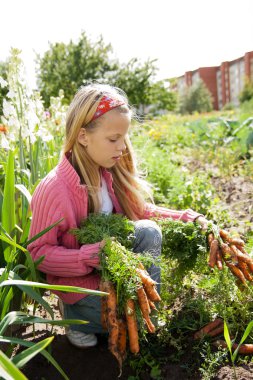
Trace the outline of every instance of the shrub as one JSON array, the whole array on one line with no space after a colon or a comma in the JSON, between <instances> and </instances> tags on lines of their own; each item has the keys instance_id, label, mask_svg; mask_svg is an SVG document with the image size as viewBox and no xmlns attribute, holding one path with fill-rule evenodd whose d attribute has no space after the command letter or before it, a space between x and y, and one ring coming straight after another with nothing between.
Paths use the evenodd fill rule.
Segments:
<instances>
[{"instance_id":1,"label":"shrub","mask_svg":"<svg viewBox=\"0 0 253 380\"><path fill-rule=\"evenodd\" d=\"M184 114L189 113L191 114L197 111L200 113L205 112L209 112L213 109L212 96L210 92L202 80L197 82L197 83L186 89L185 93L180 96L179 105L179 112Z\"/></svg>"},{"instance_id":2,"label":"shrub","mask_svg":"<svg viewBox=\"0 0 253 380\"><path fill-rule=\"evenodd\" d=\"M243 103L252 99L253 97L253 82L249 81L251 80L246 79L245 82L244 87L242 91L239 96L239 99L240 103Z\"/></svg>"}]
</instances>

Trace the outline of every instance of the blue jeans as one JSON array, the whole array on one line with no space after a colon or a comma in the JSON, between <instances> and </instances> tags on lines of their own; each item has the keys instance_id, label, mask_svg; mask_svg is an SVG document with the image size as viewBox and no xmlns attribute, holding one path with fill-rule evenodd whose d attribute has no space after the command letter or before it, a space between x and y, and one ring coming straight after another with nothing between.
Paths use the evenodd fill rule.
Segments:
<instances>
[{"instance_id":1,"label":"blue jeans","mask_svg":"<svg viewBox=\"0 0 253 380\"><path fill-rule=\"evenodd\" d=\"M68 304L64 304L64 319L80 319L90 322L85 325L71 325L71 329L87 333L105 333L101 325L101 300L99 296L88 295L90 296L85 297L73 305ZM161 253L162 237L161 231L157 224L153 221L147 220L140 220L135 223L135 238L133 251L137 253L148 252L158 261ZM157 289L160 293L160 267L154 264L152 264L148 271L152 279L157 282Z\"/></svg>"}]
</instances>

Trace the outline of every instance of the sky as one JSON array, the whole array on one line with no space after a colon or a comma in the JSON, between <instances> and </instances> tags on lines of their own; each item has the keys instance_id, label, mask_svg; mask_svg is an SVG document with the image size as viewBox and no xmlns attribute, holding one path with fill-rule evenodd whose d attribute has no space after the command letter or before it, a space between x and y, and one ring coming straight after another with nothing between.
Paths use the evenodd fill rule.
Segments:
<instances>
[{"instance_id":1,"label":"sky","mask_svg":"<svg viewBox=\"0 0 253 380\"><path fill-rule=\"evenodd\" d=\"M0 7L1 16L0 21L0 60L3 61L9 56L10 48L15 47L22 50L22 57L26 68L28 81L31 87L36 87L35 68L35 62L36 53L43 55L49 47L49 43L77 41L83 30L94 43L102 34L105 44L111 43L113 50L113 56L124 64L136 56L142 63L149 59L156 59L157 73L157 80L183 75L187 71L194 70L200 67L220 65L224 61L232 60L242 56L248 51L253 51L253 0L95 0L2 0Z\"/></svg>"}]
</instances>

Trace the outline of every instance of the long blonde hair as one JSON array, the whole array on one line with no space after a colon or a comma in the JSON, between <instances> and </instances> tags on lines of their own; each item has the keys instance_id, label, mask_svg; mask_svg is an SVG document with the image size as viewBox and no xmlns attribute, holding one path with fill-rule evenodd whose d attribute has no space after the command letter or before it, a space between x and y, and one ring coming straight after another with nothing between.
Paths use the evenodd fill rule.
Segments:
<instances>
[{"instance_id":1,"label":"long blonde hair","mask_svg":"<svg viewBox=\"0 0 253 380\"><path fill-rule=\"evenodd\" d=\"M125 104L114 109L117 112L132 114L127 98L123 91L115 87L97 83L93 83L88 85L81 87L75 96L68 110L66 122L66 136L63 151L64 154L71 152L71 162L80 177L81 183L86 185L88 190L89 204L89 212L99 213L101 205L99 198L98 191L100 184L100 173L97 166L88 154L86 149L78 141L78 136L81 128L84 128L91 133L95 128L99 128L99 121L104 117L102 116L92 122L92 118L103 96L108 96L114 99L123 100ZM114 191L123 211L128 218L132 220L137 220L142 216L145 205L145 192L150 198L150 195L146 188L142 185L143 181L139 178L134 160L133 152L130 140L126 137L125 142L126 148L121 158L110 170L112 174Z\"/></svg>"}]
</instances>

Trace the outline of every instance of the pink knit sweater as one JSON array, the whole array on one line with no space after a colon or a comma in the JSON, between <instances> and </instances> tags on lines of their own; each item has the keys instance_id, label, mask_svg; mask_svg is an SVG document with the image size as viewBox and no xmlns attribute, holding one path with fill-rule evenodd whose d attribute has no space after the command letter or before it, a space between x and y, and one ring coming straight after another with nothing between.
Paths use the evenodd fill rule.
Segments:
<instances>
[{"instance_id":1,"label":"pink knit sweater","mask_svg":"<svg viewBox=\"0 0 253 380\"><path fill-rule=\"evenodd\" d=\"M80 184L80 179L77 173L66 157L64 157L55 169L48 174L40 183L37 187L32 198L31 208L33 213L30 234L30 238L57 221L63 218L61 222L48 232L28 246L30 252L33 260L37 260L40 256L44 256L44 259L38 268L47 275L48 284L67 285L77 286L94 290L98 288L100 276L94 269L98 267L99 263L99 242L94 244L89 244L80 246L73 235L69 233L69 229L75 228L79 227L81 220L87 217L88 211L88 195L86 186ZM199 214L189 209L184 211L176 211L148 204L142 219L147 219L157 214L163 217L168 217L185 221L192 221L201 214ZM111 173L103 169L103 173L114 208L114 212L119 213L123 213L119 203L114 193ZM75 293L63 293L55 291L62 299L66 303L73 304L85 296L83 294Z\"/></svg>"}]
</instances>

